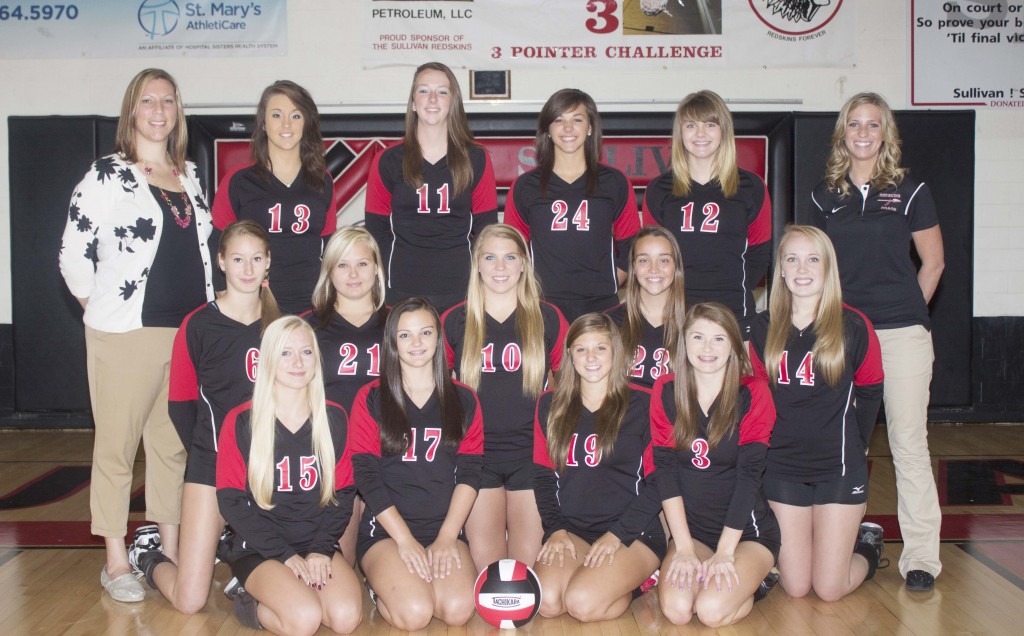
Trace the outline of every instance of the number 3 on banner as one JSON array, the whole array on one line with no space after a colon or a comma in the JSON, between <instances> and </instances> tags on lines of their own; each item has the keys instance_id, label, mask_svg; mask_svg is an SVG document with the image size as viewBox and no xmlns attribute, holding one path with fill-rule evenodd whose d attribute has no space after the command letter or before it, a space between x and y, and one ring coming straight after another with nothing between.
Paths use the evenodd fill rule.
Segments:
<instances>
[{"instance_id":1,"label":"number 3 on banner","mask_svg":"<svg viewBox=\"0 0 1024 636\"><path fill-rule=\"evenodd\" d=\"M617 0L587 0L587 11L596 14L596 18L590 18L586 20L586 28L593 33L604 34L618 30L619 22L614 13L617 8Z\"/></svg>"}]
</instances>

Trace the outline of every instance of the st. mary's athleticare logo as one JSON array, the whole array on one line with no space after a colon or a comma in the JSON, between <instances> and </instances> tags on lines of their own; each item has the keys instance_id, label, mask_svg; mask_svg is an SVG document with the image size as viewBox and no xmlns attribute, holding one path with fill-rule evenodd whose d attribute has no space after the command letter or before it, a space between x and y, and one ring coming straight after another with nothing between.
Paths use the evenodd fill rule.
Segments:
<instances>
[{"instance_id":1,"label":"st. mary's athleticare logo","mask_svg":"<svg viewBox=\"0 0 1024 636\"><path fill-rule=\"evenodd\" d=\"M176 0L145 0L139 4L138 15L138 21L140 26L148 35L151 40L159 36L165 36L169 34L176 28L180 15L180 10Z\"/></svg>"},{"instance_id":2,"label":"st. mary's athleticare logo","mask_svg":"<svg viewBox=\"0 0 1024 636\"><path fill-rule=\"evenodd\" d=\"M835 17L844 0L748 0L750 7L761 21L772 30L785 35L793 36L810 34L823 28Z\"/></svg>"}]
</instances>

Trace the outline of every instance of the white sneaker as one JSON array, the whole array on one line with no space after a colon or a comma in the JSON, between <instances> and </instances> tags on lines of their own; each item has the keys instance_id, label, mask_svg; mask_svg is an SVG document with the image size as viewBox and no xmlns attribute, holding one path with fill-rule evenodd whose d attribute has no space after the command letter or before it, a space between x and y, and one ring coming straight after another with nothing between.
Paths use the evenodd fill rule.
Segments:
<instances>
[{"instance_id":1,"label":"white sneaker","mask_svg":"<svg viewBox=\"0 0 1024 636\"><path fill-rule=\"evenodd\" d=\"M128 552L128 558L134 572L139 576L144 575L139 563L140 556L145 552L152 550L162 551L162 545L157 525L146 525L138 528L134 533L132 545Z\"/></svg>"}]
</instances>

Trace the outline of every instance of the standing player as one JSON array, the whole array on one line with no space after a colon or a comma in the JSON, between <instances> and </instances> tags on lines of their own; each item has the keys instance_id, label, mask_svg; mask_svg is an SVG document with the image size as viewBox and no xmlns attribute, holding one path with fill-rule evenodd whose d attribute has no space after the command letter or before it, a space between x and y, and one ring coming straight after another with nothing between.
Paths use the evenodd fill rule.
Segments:
<instances>
[{"instance_id":1,"label":"standing player","mask_svg":"<svg viewBox=\"0 0 1024 636\"><path fill-rule=\"evenodd\" d=\"M307 309L320 266L324 237L329 237L336 229L336 212L333 196L333 182L326 171L318 112L312 97L305 89L291 81L281 80L266 88L259 101L252 137L251 151L253 163L232 171L225 176L217 190L213 207L214 225L221 230L236 219L250 219L261 225L269 234L275 259L273 278L276 295L283 312L296 314Z\"/></svg>"},{"instance_id":2,"label":"standing player","mask_svg":"<svg viewBox=\"0 0 1024 636\"><path fill-rule=\"evenodd\" d=\"M753 291L766 273L770 257L771 225L771 205L765 184L758 176L737 167L735 137L732 116L721 97L713 92L705 90L687 96L679 105L674 119L672 145L672 169L651 181L646 191L643 208L643 225L657 224L670 230L676 237L684 256L687 298L690 303L719 302L733 310L746 340L750 320L755 314Z\"/></svg>"},{"instance_id":3,"label":"standing player","mask_svg":"<svg viewBox=\"0 0 1024 636\"><path fill-rule=\"evenodd\" d=\"M583 622L611 620L625 613L642 584L652 576L665 552L665 537L658 515L658 495L643 477L650 467L650 391L627 383L628 359L615 325L605 314L589 313L574 321L566 337L566 353L572 362L561 366L555 379L555 390L542 394L537 403L534 440L535 492L546 539L534 566L543 590L540 614L552 618L566 613Z\"/></svg>"},{"instance_id":4,"label":"standing player","mask_svg":"<svg viewBox=\"0 0 1024 636\"><path fill-rule=\"evenodd\" d=\"M475 142L464 110L459 85L452 71L445 64L430 62L417 67L408 102L403 143L381 152L375 159L368 179L366 199L366 227L378 242L387 266L387 303L392 305L411 295L424 295L440 313L464 299L469 276L470 239L486 225L497 222L497 200L493 171L487 151Z\"/></svg>"},{"instance_id":5,"label":"standing player","mask_svg":"<svg viewBox=\"0 0 1024 636\"><path fill-rule=\"evenodd\" d=\"M484 415L485 439L481 488L465 528L478 572L497 559L512 558L529 564L536 560L543 533L533 491L533 423L536 400L546 384L549 371L557 370L561 362L567 324L556 307L540 300L540 291L524 240L515 229L502 223L485 227L475 243L467 299L441 316L447 359L459 379L477 393Z\"/></svg>"},{"instance_id":6,"label":"standing player","mask_svg":"<svg viewBox=\"0 0 1024 636\"><path fill-rule=\"evenodd\" d=\"M754 373L770 383L777 414L764 480L765 490L783 537L778 567L782 585L790 597L803 597L813 588L818 597L829 602L840 599L875 574L882 551L882 527L872 523L861 523L866 508L868 474L866 452L882 396L882 371L880 346L869 321L854 309L843 306L834 249L826 234L810 226L789 226L779 244L768 314L760 314L752 323L750 349Z\"/></svg>"},{"instance_id":7,"label":"standing player","mask_svg":"<svg viewBox=\"0 0 1024 636\"><path fill-rule=\"evenodd\" d=\"M835 247L845 300L865 313L874 325L880 343L885 376L884 396L887 430L897 477L898 515L904 546L898 566L909 590L930 591L940 570L939 541L941 514L927 442L927 410L934 355L927 307L938 285L944 266L944 250L935 205L928 186L907 175L907 170L901 167L900 137L892 111L882 97L873 93L861 93L850 98L841 110L834 129L825 180L817 185L812 194L811 223L825 230ZM917 270L907 248L912 241L922 264Z\"/></svg>"},{"instance_id":8,"label":"standing player","mask_svg":"<svg viewBox=\"0 0 1024 636\"><path fill-rule=\"evenodd\" d=\"M388 315L383 345L381 378L360 389L353 406L351 443L357 488L367 503L359 528L357 551L359 562L381 616L398 629L413 631L426 627L433 616L450 625L464 625L474 614L473 587L476 571L462 531L479 489L483 431L478 399L469 388L452 380L439 340L439 320L427 299L413 296L398 303Z\"/></svg>"},{"instance_id":9,"label":"standing player","mask_svg":"<svg viewBox=\"0 0 1024 636\"><path fill-rule=\"evenodd\" d=\"M314 634L322 624L336 633L352 633L362 617L362 588L355 573L334 547L351 514L352 468L346 445L348 423L344 409L324 398L319 352L312 329L298 317L288 315L272 323L265 331L260 348L261 365L251 400L230 411L224 422L217 461L217 498L223 515L235 530L231 548L230 566L243 588L234 599L234 614L244 626L255 629L265 628L277 634Z\"/></svg>"},{"instance_id":10,"label":"standing player","mask_svg":"<svg viewBox=\"0 0 1024 636\"><path fill-rule=\"evenodd\" d=\"M187 316L178 331L172 351L168 409L188 454L183 492L178 559L173 561L151 545L146 536L137 536L129 556L151 587L159 590L181 613L192 614L206 606L213 574L214 556L224 524L216 497L216 463L219 436L225 416L230 410L251 398L258 359L261 328L277 318L279 311L269 287L263 286L270 263L269 240L263 229L253 221L236 221L226 228L219 244L218 265L225 275L227 288L216 300L204 305Z\"/></svg>"},{"instance_id":11,"label":"standing player","mask_svg":"<svg viewBox=\"0 0 1024 636\"><path fill-rule=\"evenodd\" d=\"M657 482L672 541L662 566L658 594L661 611L674 625L688 624L695 613L704 625L715 629L743 619L777 580L777 575L768 576L780 549L780 530L760 484L775 416L774 406L766 382L750 376L750 365L733 312L719 303L696 304L689 310L675 358L677 373L660 377L654 386L651 409L651 421Z\"/></svg>"},{"instance_id":12,"label":"standing player","mask_svg":"<svg viewBox=\"0 0 1024 636\"><path fill-rule=\"evenodd\" d=\"M630 244L639 227L639 217L632 185L621 171L601 163L601 123L596 104L588 94L576 89L562 89L548 99L538 117L536 143L538 167L519 177L512 185L506 203L504 221L521 232L528 242L546 299L556 305L570 323L582 314L609 309L618 303L618 287L625 280Z\"/></svg>"},{"instance_id":13,"label":"standing player","mask_svg":"<svg viewBox=\"0 0 1024 636\"><path fill-rule=\"evenodd\" d=\"M619 325L625 350L633 353L633 363L630 369L630 381L650 389L660 376L670 372L670 353L675 350L681 335L681 325L685 316L684 272L680 250L674 236L664 228L653 225L642 228L635 238L631 250L625 302L608 311L609 316Z\"/></svg>"},{"instance_id":14,"label":"standing player","mask_svg":"<svg viewBox=\"0 0 1024 636\"><path fill-rule=\"evenodd\" d=\"M323 357L323 372L327 399L342 405L350 411L356 394L361 386L379 377L381 348L387 311L384 305L385 288L379 248L370 233L360 227L347 227L337 231L329 240L325 249L320 275L313 296L313 311L303 316L314 328ZM362 501L358 496L354 499L352 520L339 544L346 559L354 566L358 519L362 512Z\"/></svg>"}]
</instances>

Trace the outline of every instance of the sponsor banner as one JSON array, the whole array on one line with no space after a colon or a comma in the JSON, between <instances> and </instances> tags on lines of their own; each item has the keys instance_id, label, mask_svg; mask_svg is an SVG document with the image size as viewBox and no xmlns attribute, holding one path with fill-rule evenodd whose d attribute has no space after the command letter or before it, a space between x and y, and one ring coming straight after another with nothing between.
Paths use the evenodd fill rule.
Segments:
<instances>
[{"instance_id":1,"label":"sponsor banner","mask_svg":"<svg viewBox=\"0 0 1024 636\"><path fill-rule=\"evenodd\" d=\"M452 65L480 69L558 68L599 68L660 69L716 66L749 67L851 66L855 63L856 27L855 3L840 0L530 0L361 0L362 60L367 67L401 64L417 65L435 59Z\"/></svg>"},{"instance_id":2,"label":"sponsor banner","mask_svg":"<svg viewBox=\"0 0 1024 636\"><path fill-rule=\"evenodd\" d=\"M283 55L287 53L287 0L184 1L180 0L81 0L69 2L41 3L31 0L24 2L4 0L0 4L0 58L71 58L232 56Z\"/></svg>"},{"instance_id":3,"label":"sponsor banner","mask_svg":"<svg viewBox=\"0 0 1024 636\"><path fill-rule=\"evenodd\" d=\"M1024 108L1024 1L991 2L987 0L910 0L910 31L911 105L928 107L943 106L1008 108Z\"/></svg>"}]
</instances>

